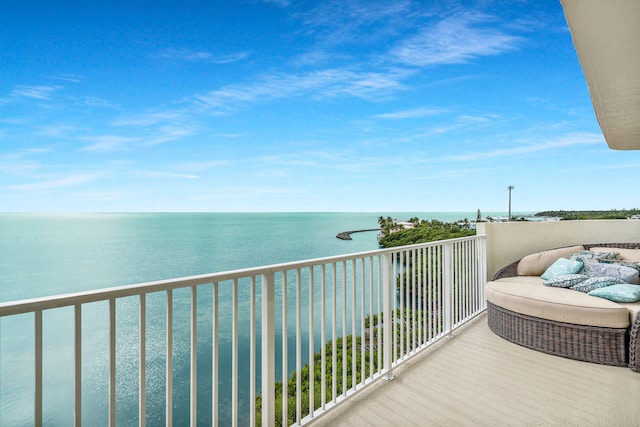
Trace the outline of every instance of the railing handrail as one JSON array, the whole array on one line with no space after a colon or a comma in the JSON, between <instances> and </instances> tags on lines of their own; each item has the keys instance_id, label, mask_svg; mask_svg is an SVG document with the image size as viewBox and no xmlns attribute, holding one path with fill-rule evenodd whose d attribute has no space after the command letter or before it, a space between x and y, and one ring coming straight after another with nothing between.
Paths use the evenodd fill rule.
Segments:
<instances>
[{"instance_id":1,"label":"railing handrail","mask_svg":"<svg viewBox=\"0 0 640 427\"><path fill-rule=\"evenodd\" d=\"M486 239L486 235L477 235L398 247L386 248L368 251L303 260L233 270L145 282L134 284L48 296L4 302L0 302L0 317L71 306L88 303L163 291L232 280L239 277L256 276L275 273L291 269L311 267L317 265L346 261L367 256L382 255L395 252L442 245L448 243L478 239Z\"/></svg>"}]
</instances>

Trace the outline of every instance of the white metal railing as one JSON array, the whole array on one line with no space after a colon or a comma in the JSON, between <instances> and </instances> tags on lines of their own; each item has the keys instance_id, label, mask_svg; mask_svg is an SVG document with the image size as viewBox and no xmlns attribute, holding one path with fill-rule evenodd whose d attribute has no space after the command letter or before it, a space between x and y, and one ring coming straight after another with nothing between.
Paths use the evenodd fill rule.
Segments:
<instances>
[{"instance_id":1,"label":"white metal railing","mask_svg":"<svg viewBox=\"0 0 640 427\"><path fill-rule=\"evenodd\" d=\"M441 338L451 335L455 329L485 309L484 285L486 278L485 236L465 238L212 274L0 304L0 425L15 424L20 410L21 422L40 426L56 418L47 413L56 394L64 393L64 381L73 382L68 389L70 407L65 415L76 424L151 424L272 425L305 424L382 377L392 378L394 368ZM48 351L48 329L56 329L61 341L72 335L72 366L64 373L65 364L55 365L56 351L65 352L64 345ZM30 373L14 372L12 365L18 351L31 367ZM25 400L31 411L24 414ZM260 405L256 405L258 383ZM106 334L106 344L99 338Z\"/></svg>"}]
</instances>

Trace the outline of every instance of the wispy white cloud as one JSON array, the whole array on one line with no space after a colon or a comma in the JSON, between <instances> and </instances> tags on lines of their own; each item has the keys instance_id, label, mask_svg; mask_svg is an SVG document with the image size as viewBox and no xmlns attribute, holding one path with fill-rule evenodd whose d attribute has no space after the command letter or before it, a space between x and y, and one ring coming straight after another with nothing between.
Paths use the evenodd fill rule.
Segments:
<instances>
[{"instance_id":1,"label":"wispy white cloud","mask_svg":"<svg viewBox=\"0 0 640 427\"><path fill-rule=\"evenodd\" d=\"M330 150L322 149L280 154L275 156L266 156L258 159L259 163L272 165L278 167L281 172L284 168L314 170L320 171L325 170L335 170L347 172L370 172L385 171L397 167L404 168L429 162L428 157L409 153L405 153L401 155L370 155L364 154L358 150L344 149L334 149Z\"/></svg>"},{"instance_id":2,"label":"wispy white cloud","mask_svg":"<svg viewBox=\"0 0 640 427\"><path fill-rule=\"evenodd\" d=\"M72 132L76 131L80 129L79 127L64 125L47 125L40 127L37 131L38 134L51 137L59 137Z\"/></svg>"},{"instance_id":3,"label":"wispy white cloud","mask_svg":"<svg viewBox=\"0 0 640 427\"><path fill-rule=\"evenodd\" d=\"M156 130L152 135L142 138L141 146L153 146L184 138L193 134L195 129L194 127L188 126L163 126Z\"/></svg>"},{"instance_id":4,"label":"wispy white cloud","mask_svg":"<svg viewBox=\"0 0 640 427\"><path fill-rule=\"evenodd\" d=\"M432 181L435 180L442 182L441 180L467 178L482 175L490 175L495 174L495 169L469 168L459 168L457 167L453 169L439 169L427 174L419 174L414 177L415 179Z\"/></svg>"},{"instance_id":5,"label":"wispy white cloud","mask_svg":"<svg viewBox=\"0 0 640 427\"><path fill-rule=\"evenodd\" d=\"M240 52L232 54L222 55L218 55L211 58L211 62L218 64L226 64L241 61L250 57L252 52Z\"/></svg>"},{"instance_id":6,"label":"wispy white cloud","mask_svg":"<svg viewBox=\"0 0 640 427\"><path fill-rule=\"evenodd\" d=\"M522 40L520 37L509 34L499 29L488 15L476 13L465 13L444 19L434 25L425 27L416 35L403 41L390 51L392 55L398 62L406 65L419 66L464 63L479 57L497 55L517 49ZM495 24L492 26L482 26L488 22Z\"/></svg>"},{"instance_id":7,"label":"wispy white cloud","mask_svg":"<svg viewBox=\"0 0 640 427\"><path fill-rule=\"evenodd\" d=\"M159 112L143 114L130 117L116 119L113 124L115 126L146 127L160 124L164 124L178 120L182 120L186 117L182 114L177 112L161 111Z\"/></svg>"},{"instance_id":8,"label":"wispy white cloud","mask_svg":"<svg viewBox=\"0 0 640 427\"><path fill-rule=\"evenodd\" d=\"M183 116L182 114L166 112L145 114L127 118L121 118L116 120L111 124L115 127L132 128L127 130L128 136L116 135L103 135L82 137L77 139L89 143L80 150L82 151L99 152L109 152L127 150L142 147L149 147L181 139L194 134L197 129L195 125L181 123Z\"/></svg>"},{"instance_id":9,"label":"wispy white cloud","mask_svg":"<svg viewBox=\"0 0 640 427\"><path fill-rule=\"evenodd\" d=\"M199 172L223 167L227 167L233 164L230 160L213 160L212 161L190 162L183 164L180 168L192 172Z\"/></svg>"},{"instance_id":10,"label":"wispy white cloud","mask_svg":"<svg viewBox=\"0 0 640 427\"><path fill-rule=\"evenodd\" d=\"M241 138L245 137L249 135L248 133L225 133L221 134L217 134L214 136L227 139L234 139Z\"/></svg>"},{"instance_id":11,"label":"wispy white cloud","mask_svg":"<svg viewBox=\"0 0 640 427\"><path fill-rule=\"evenodd\" d=\"M378 114L371 117L379 119L389 119L393 120L398 119L408 119L426 117L445 113L450 110L445 109L422 107L424 108L418 108L399 111L391 113Z\"/></svg>"},{"instance_id":12,"label":"wispy white cloud","mask_svg":"<svg viewBox=\"0 0 640 427\"><path fill-rule=\"evenodd\" d=\"M82 97L82 101L86 106L91 107L98 107L110 109L119 109L120 105L116 103L109 100L97 97L88 96L83 98Z\"/></svg>"},{"instance_id":13,"label":"wispy white cloud","mask_svg":"<svg viewBox=\"0 0 640 427\"><path fill-rule=\"evenodd\" d=\"M289 0L261 0L265 3L269 4L273 4L279 7L285 8L290 6L291 5L291 1Z\"/></svg>"},{"instance_id":14,"label":"wispy white cloud","mask_svg":"<svg viewBox=\"0 0 640 427\"><path fill-rule=\"evenodd\" d=\"M495 125L504 119L502 116L494 114L486 114L482 115L460 115L456 117L450 122L443 122L432 128L428 131L413 135L413 139L418 139L428 137L435 135L441 135L453 132L463 131L482 126Z\"/></svg>"},{"instance_id":15,"label":"wispy white cloud","mask_svg":"<svg viewBox=\"0 0 640 427\"><path fill-rule=\"evenodd\" d=\"M517 49L522 39L503 30L491 17L482 13L467 12L448 17L428 25L436 19L433 14L408 1L375 3L355 1L325 3L298 17L304 21L312 34L317 35L318 43L298 58L297 65L334 61L339 58L347 66L336 66L299 73L285 72L264 74L251 82L227 85L188 99L195 108L214 114L228 114L240 105L301 96L310 96L320 100L325 97L350 96L377 100L407 89L408 79L416 73L415 66L462 63L484 56L496 55ZM384 39L383 48L370 47L366 56L354 54L351 48L344 51L337 47L365 43L375 46L377 37ZM408 38L391 24L397 21L405 30L412 29ZM412 113L423 115L426 111ZM394 118L390 115L382 118ZM395 118L403 117L399 113ZM405 118L410 118L410 111Z\"/></svg>"},{"instance_id":16,"label":"wispy white cloud","mask_svg":"<svg viewBox=\"0 0 640 427\"><path fill-rule=\"evenodd\" d=\"M384 35L392 35L402 28L413 25L414 13L413 9L414 5L408 0L391 2L385 1L335 0L322 2L302 16L305 28L309 32L317 35L319 44L325 46L333 46L345 44L368 44Z\"/></svg>"},{"instance_id":17,"label":"wispy white cloud","mask_svg":"<svg viewBox=\"0 0 640 427\"><path fill-rule=\"evenodd\" d=\"M0 172L10 174L21 174L35 171L40 169L41 165L40 161L33 158L35 156L49 152L50 150L46 148L34 148L32 149L25 149L12 153L8 153L0 155Z\"/></svg>"},{"instance_id":18,"label":"wispy white cloud","mask_svg":"<svg viewBox=\"0 0 640 427\"><path fill-rule=\"evenodd\" d=\"M249 200L262 196L279 195L283 194L287 195L299 193L298 190L286 187L263 185L265 186L232 186L222 187L211 190L204 191L197 196L196 198L203 200L230 200L234 199Z\"/></svg>"},{"instance_id":19,"label":"wispy white cloud","mask_svg":"<svg viewBox=\"0 0 640 427\"><path fill-rule=\"evenodd\" d=\"M127 149L136 144L141 140L138 138L113 135L101 135L103 136L84 137L79 139L88 142L89 144L82 148L81 151L96 152L109 152Z\"/></svg>"},{"instance_id":20,"label":"wispy white cloud","mask_svg":"<svg viewBox=\"0 0 640 427\"><path fill-rule=\"evenodd\" d=\"M415 16L412 2L408 1L335 0L321 2L306 12L294 16L302 21L305 35L313 38L313 42L293 62L298 65L307 65L337 63L370 62L374 58L373 62L383 63L388 62L384 58L389 41L397 38L400 33L414 25ZM367 52L365 58L359 53Z\"/></svg>"},{"instance_id":21,"label":"wispy white cloud","mask_svg":"<svg viewBox=\"0 0 640 427\"><path fill-rule=\"evenodd\" d=\"M14 190L34 191L49 190L61 187L74 186L90 182L100 178L101 174L75 174L60 178L18 185L10 186L9 189Z\"/></svg>"},{"instance_id":22,"label":"wispy white cloud","mask_svg":"<svg viewBox=\"0 0 640 427\"><path fill-rule=\"evenodd\" d=\"M55 92L61 89L63 87L58 85L52 86L32 86L20 85L22 86L17 86L12 90L11 95L15 97L23 97L42 100L50 100Z\"/></svg>"},{"instance_id":23,"label":"wispy white cloud","mask_svg":"<svg viewBox=\"0 0 640 427\"><path fill-rule=\"evenodd\" d=\"M120 200L129 196L124 193L115 191L85 191L81 192L75 192L74 196L78 198L87 199L92 201L103 202L108 202Z\"/></svg>"},{"instance_id":24,"label":"wispy white cloud","mask_svg":"<svg viewBox=\"0 0 640 427\"><path fill-rule=\"evenodd\" d=\"M22 174L26 172L32 172L38 170L40 167L40 162L34 160L28 159L8 159L0 157L0 172L8 174Z\"/></svg>"},{"instance_id":25,"label":"wispy white cloud","mask_svg":"<svg viewBox=\"0 0 640 427\"><path fill-rule=\"evenodd\" d=\"M71 83L79 83L84 80L84 76L77 75L73 74L62 74L60 75L52 76L51 78L55 80L59 80Z\"/></svg>"},{"instance_id":26,"label":"wispy white cloud","mask_svg":"<svg viewBox=\"0 0 640 427\"><path fill-rule=\"evenodd\" d=\"M308 96L316 98L334 97L340 95L348 95L363 98L377 97L400 90L404 87L401 81L407 73L399 68L382 72L343 69L327 69L314 71L304 74L275 73L266 75L254 82L243 84L229 85L202 95L194 96L188 100L197 108L220 113L226 113L243 104L271 101L275 99Z\"/></svg>"},{"instance_id":27,"label":"wispy white cloud","mask_svg":"<svg viewBox=\"0 0 640 427\"><path fill-rule=\"evenodd\" d=\"M510 147L491 150L482 152L468 153L446 157L445 160L454 161L473 161L481 159L528 154L579 145L600 145L604 143L603 135L592 133L574 133L541 142L521 142L517 145Z\"/></svg>"},{"instance_id":28,"label":"wispy white cloud","mask_svg":"<svg viewBox=\"0 0 640 427\"><path fill-rule=\"evenodd\" d=\"M247 51L239 52L231 54L218 55L205 51L197 51L183 48L179 49L173 48L168 48L154 56L157 58L175 61L189 61L193 62L198 61L205 61L217 64L227 64L243 60L249 57L251 53Z\"/></svg>"},{"instance_id":29,"label":"wispy white cloud","mask_svg":"<svg viewBox=\"0 0 640 427\"><path fill-rule=\"evenodd\" d=\"M199 176L192 174L186 174L170 172L159 171L145 170L141 170L133 172L136 175L152 178L169 178L192 179L198 179Z\"/></svg>"}]
</instances>

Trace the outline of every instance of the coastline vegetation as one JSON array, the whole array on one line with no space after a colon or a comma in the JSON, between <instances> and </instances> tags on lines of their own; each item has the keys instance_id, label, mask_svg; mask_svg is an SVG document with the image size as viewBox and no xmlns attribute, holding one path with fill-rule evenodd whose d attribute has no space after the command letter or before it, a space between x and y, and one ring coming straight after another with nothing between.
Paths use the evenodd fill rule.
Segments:
<instances>
[{"instance_id":1,"label":"coastline vegetation","mask_svg":"<svg viewBox=\"0 0 640 427\"><path fill-rule=\"evenodd\" d=\"M347 335L344 344L342 337L336 339L336 365L335 369L336 389L336 396L343 395L343 385L347 391L351 388L355 377L355 383L361 383L363 374L368 377L378 370L378 350L376 345L378 332L378 317L374 315L375 325L371 325L371 316L365 317L365 327L372 333L365 335L365 353L360 351L362 344L362 337L355 336L355 355L353 343L354 335ZM297 372L295 371L288 377L286 394L287 406L287 425L293 425L297 422L296 403ZM325 364L325 381L326 403L333 401L333 341L324 344ZM314 410L322 407L322 371L321 367L322 349L314 354L314 395ZM300 371L301 387L301 417L303 418L309 414L309 403L310 389L309 384L310 368L309 364L305 364ZM275 425L282 425L283 391L283 382L275 382ZM256 426L262 426L261 410L262 404L262 397L261 392L256 398ZM356 372L353 372L353 359L354 355L356 359ZM371 361L370 352L373 351L373 367L370 363ZM343 366L343 360L347 361ZM343 369L347 370L343 374Z\"/></svg>"},{"instance_id":2,"label":"coastline vegetation","mask_svg":"<svg viewBox=\"0 0 640 427\"><path fill-rule=\"evenodd\" d=\"M445 222L437 220L421 220L416 217L410 218L406 223L411 225L408 228L390 217L385 218L381 216L378 220L381 230L379 241L379 246L387 248L409 245L469 236L475 235L475 230L472 229L469 220L465 219L455 222Z\"/></svg>"},{"instance_id":3,"label":"coastline vegetation","mask_svg":"<svg viewBox=\"0 0 640 427\"><path fill-rule=\"evenodd\" d=\"M364 317L365 334L363 347L363 337L356 335L354 348L354 335L347 335L344 342L342 337L336 339L336 358L335 376L336 382L336 395L333 394L333 344L331 340L324 345L325 363L325 389L326 403L332 402L336 398L352 388L356 384L361 383L363 375L370 378L378 371L380 359L378 344L379 326L381 326L383 313L375 314ZM424 311L405 308L404 310L396 309L394 319L394 327L396 346L402 352L409 340L415 341L419 345L426 341L426 337L419 337L416 331L410 327L410 319L423 324L425 315ZM287 425L294 425L297 421L296 397L297 370L288 377L286 394L287 404ZM314 402L314 411L322 407L322 369L321 365L323 349L314 353L314 364L313 368L314 388L313 392ZM310 368L309 364L305 364L300 371L301 393L301 419L309 414L310 389L309 384ZM283 389L283 382L275 382L275 425L282 425ZM262 393L256 397L255 407L256 411L256 426L262 426L261 410L262 406ZM438 316L432 316L430 322L433 322L433 333L441 333L443 325ZM413 303L413 297L407 294L407 308ZM353 370L353 360L355 356L355 374ZM400 323L404 325L401 332ZM435 308L435 312L439 312L439 308Z\"/></svg>"},{"instance_id":4,"label":"coastline vegetation","mask_svg":"<svg viewBox=\"0 0 640 427\"><path fill-rule=\"evenodd\" d=\"M563 220L578 220L601 219L626 219L635 216L640 215L640 209L636 208L631 209L623 209L619 210L615 209L607 210L590 210L568 211L561 210L555 211L544 211L536 213L535 216L540 217L557 217Z\"/></svg>"}]
</instances>

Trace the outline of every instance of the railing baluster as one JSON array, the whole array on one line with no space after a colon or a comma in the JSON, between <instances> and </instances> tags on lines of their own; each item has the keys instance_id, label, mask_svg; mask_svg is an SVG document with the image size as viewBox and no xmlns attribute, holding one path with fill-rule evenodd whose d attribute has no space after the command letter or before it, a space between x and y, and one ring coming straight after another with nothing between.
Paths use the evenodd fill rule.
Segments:
<instances>
[{"instance_id":1,"label":"railing baluster","mask_svg":"<svg viewBox=\"0 0 640 427\"><path fill-rule=\"evenodd\" d=\"M446 313L446 305L448 304L445 293L444 284L444 279L445 272L444 265L444 247L440 245L436 248L437 256L437 264L438 262L437 271L436 284L439 297L437 311L437 317L438 325L436 331L436 336L440 337L441 335L445 333L446 321L445 317Z\"/></svg>"},{"instance_id":2,"label":"railing baluster","mask_svg":"<svg viewBox=\"0 0 640 427\"><path fill-rule=\"evenodd\" d=\"M452 298L452 302L450 307L451 311L451 322L450 327L452 330L457 323L457 319L459 315L460 302L459 291L459 285L458 281L459 275L459 267L455 261L459 249L455 243L449 245L451 257L450 260L451 270L450 287Z\"/></svg>"},{"instance_id":3,"label":"railing baluster","mask_svg":"<svg viewBox=\"0 0 640 427\"><path fill-rule=\"evenodd\" d=\"M337 327L337 263L333 263L332 266L332 400L335 404L337 397Z\"/></svg>"},{"instance_id":4,"label":"railing baluster","mask_svg":"<svg viewBox=\"0 0 640 427\"><path fill-rule=\"evenodd\" d=\"M416 278L418 266L417 259L417 250L413 249L412 252L412 257L411 261L412 269L412 282L411 305L413 313L412 312L411 320L412 353L416 352L417 346L417 336L416 338L417 330L417 310L416 301L417 295L416 282Z\"/></svg>"},{"instance_id":5,"label":"railing baluster","mask_svg":"<svg viewBox=\"0 0 640 427\"><path fill-rule=\"evenodd\" d=\"M366 376L365 365L366 358L365 351L365 300L366 302L365 295L364 287L365 279L365 260L363 257L360 264L360 273L361 277L360 284L361 284L360 288L361 292L360 299L361 308L360 313L360 341L361 367L360 365L361 373L361 383L364 384Z\"/></svg>"},{"instance_id":6,"label":"railing baluster","mask_svg":"<svg viewBox=\"0 0 640 427\"><path fill-rule=\"evenodd\" d=\"M372 378L374 374L374 317L374 276L374 257L369 257L369 278L370 276L369 285L369 343L369 378Z\"/></svg>"},{"instance_id":7,"label":"railing baluster","mask_svg":"<svg viewBox=\"0 0 640 427\"><path fill-rule=\"evenodd\" d=\"M262 295L261 316L261 356L262 400L262 426L273 427L275 423L275 355L276 351L275 340L275 313L274 302L275 298L274 277L273 273L269 273L261 275L261 291Z\"/></svg>"},{"instance_id":8,"label":"railing baluster","mask_svg":"<svg viewBox=\"0 0 640 427\"><path fill-rule=\"evenodd\" d=\"M453 282L452 274L453 270L452 261L452 257L453 249L451 244L445 244L444 249L444 261L443 259L444 270L443 274L444 278L445 313L445 332L451 339L452 335L453 311L453 303L454 299L452 282Z\"/></svg>"},{"instance_id":9,"label":"railing baluster","mask_svg":"<svg viewBox=\"0 0 640 427\"><path fill-rule=\"evenodd\" d=\"M309 416L313 419L314 411L314 404L315 398L314 394L315 382L314 349L315 351L314 338L314 268L313 266L309 268L309 287L308 285L309 293L309 331L308 335L309 345L309 363L309 391L308 389L309 397Z\"/></svg>"},{"instance_id":10,"label":"railing baluster","mask_svg":"<svg viewBox=\"0 0 640 427\"><path fill-rule=\"evenodd\" d=\"M425 302L426 316L426 340L431 341L433 335L432 330L433 306L433 302L435 298L432 285L433 259L433 247L427 247L426 250L426 288Z\"/></svg>"},{"instance_id":11,"label":"railing baluster","mask_svg":"<svg viewBox=\"0 0 640 427\"><path fill-rule=\"evenodd\" d=\"M465 271L466 267L462 262L465 258L465 247L464 242L461 242L457 244L456 243L457 249L454 253L453 261L458 273L454 285L458 290L458 303L459 307L455 325L459 325L466 317L466 282L467 276Z\"/></svg>"},{"instance_id":12,"label":"railing baluster","mask_svg":"<svg viewBox=\"0 0 640 427\"><path fill-rule=\"evenodd\" d=\"M82 423L82 371L82 304L75 304L74 309L74 426L79 427Z\"/></svg>"},{"instance_id":13,"label":"railing baluster","mask_svg":"<svg viewBox=\"0 0 640 427\"><path fill-rule=\"evenodd\" d=\"M357 315L356 306L357 299L356 290L356 273L357 265L356 260L351 260L351 287L352 293L351 318L352 322L351 327L351 334L352 368L352 383L351 388L355 391L357 382L357 354L358 350L356 336L356 313Z\"/></svg>"},{"instance_id":14,"label":"railing baluster","mask_svg":"<svg viewBox=\"0 0 640 427\"><path fill-rule=\"evenodd\" d=\"M173 382L173 361L172 357L173 335L173 293L171 289L166 291L166 372L166 398L165 396L166 401L165 406L166 418L165 422L167 427L172 426L173 417L172 406L172 398L173 392L172 388Z\"/></svg>"},{"instance_id":15,"label":"railing baluster","mask_svg":"<svg viewBox=\"0 0 640 427\"><path fill-rule=\"evenodd\" d=\"M461 292L461 310L462 314L460 317L459 322L461 322L467 318L468 312L469 295L468 292L468 284L469 272L468 265L466 262L468 259L468 245L464 242L460 242L461 249L459 257L455 261L460 267L461 275L458 281Z\"/></svg>"},{"instance_id":16,"label":"railing baluster","mask_svg":"<svg viewBox=\"0 0 640 427\"><path fill-rule=\"evenodd\" d=\"M429 324L430 326L429 318L431 314L429 306L429 301L434 297L429 291L430 278L429 255L429 248L423 248L423 266L424 270L423 275L424 279L423 282L423 308L424 312L423 325L423 335L425 343L429 343L430 339Z\"/></svg>"},{"instance_id":17,"label":"railing baluster","mask_svg":"<svg viewBox=\"0 0 640 427\"><path fill-rule=\"evenodd\" d=\"M231 422L233 427L238 426L238 401L239 397L238 376L239 367L238 352L238 337L239 333L238 328L238 279L234 277L232 284L232 400L231 415L232 419Z\"/></svg>"},{"instance_id":18,"label":"railing baluster","mask_svg":"<svg viewBox=\"0 0 640 427\"><path fill-rule=\"evenodd\" d=\"M139 297L139 426L142 427L146 426L146 293L141 293Z\"/></svg>"},{"instance_id":19,"label":"railing baluster","mask_svg":"<svg viewBox=\"0 0 640 427\"><path fill-rule=\"evenodd\" d=\"M212 285L212 426L218 426L219 418L219 407L218 409L219 401L219 362L219 317L218 313L219 309L219 283L215 281Z\"/></svg>"},{"instance_id":20,"label":"railing baluster","mask_svg":"<svg viewBox=\"0 0 640 427\"><path fill-rule=\"evenodd\" d=\"M386 258L382 255L377 255L378 267L377 296L377 324L378 328L377 335L377 348L378 360L377 358L378 367L377 372L382 372L383 368L382 361L382 342L383 326L382 303L384 296L383 288L384 274L384 270L383 265Z\"/></svg>"},{"instance_id":21,"label":"railing baluster","mask_svg":"<svg viewBox=\"0 0 640 427\"><path fill-rule=\"evenodd\" d=\"M250 402L256 402L256 280L255 276L251 276L250 285L250 329L249 333L250 349L250 377L249 394ZM256 417L255 404L250 404L250 425L253 426L256 424Z\"/></svg>"},{"instance_id":22,"label":"railing baluster","mask_svg":"<svg viewBox=\"0 0 640 427\"><path fill-rule=\"evenodd\" d=\"M475 243L477 262L477 286L478 290L477 294L478 302L477 310L481 310L485 308L485 302L484 293L486 278L486 270L485 272L486 264L484 249L485 241L476 240Z\"/></svg>"},{"instance_id":23,"label":"railing baluster","mask_svg":"<svg viewBox=\"0 0 640 427\"><path fill-rule=\"evenodd\" d=\"M35 311L34 326L34 341L35 373L34 409L34 423L36 427L41 427L43 422L43 346L42 342L43 334L42 310Z\"/></svg>"},{"instance_id":24,"label":"railing baluster","mask_svg":"<svg viewBox=\"0 0 640 427\"><path fill-rule=\"evenodd\" d=\"M398 359L403 359L405 354L406 349L405 338L405 320L406 314L405 310L406 304L406 282L408 279L407 269L408 265L408 260L407 262L408 255L407 251L402 251L402 255L401 259L404 264L399 266L401 272L400 289L400 305L399 309L400 325L400 350L398 355Z\"/></svg>"},{"instance_id":25,"label":"railing baluster","mask_svg":"<svg viewBox=\"0 0 640 427\"><path fill-rule=\"evenodd\" d=\"M346 269L347 262L343 260L342 267L342 392L342 396L346 396L347 386L347 308L346 310L347 302L347 288Z\"/></svg>"},{"instance_id":26,"label":"railing baluster","mask_svg":"<svg viewBox=\"0 0 640 427\"><path fill-rule=\"evenodd\" d=\"M473 262L474 259L472 251L472 246L470 242L466 242L465 245L467 249L467 254L464 265L468 266L467 267L467 319L474 309L473 304L473 283L475 283L475 279L474 274L475 270L474 268L475 266Z\"/></svg>"},{"instance_id":27,"label":"railing baluster","mask_svg":"<svg viewBox=\"0 0 640 427\"><path fill-rule=\"evenodd\" d=\"M386 253L382 255L383 273L383 314L384 318L383 325L383 332L384 336L383 343L383 360L385 375L385 379L390 380L394 378L392 368L394 356L393 349L394 334L393 321L394 314L392 314L395 282L390 275L395 272L392 266L392 256L395 257L395 254L390 254Z\"/></svg>"},{"instance_id":28,"label":"railing baluster","mask_svg":"<svg viewBox=\"0 0 640 427\"><path fill-rule=\"evenodd\" d=\"M300 276L301 274L300 269L296 269L296 303L295 301L296 312L295 316L296 322L296 394L296 421L299 425L301 418L302 395L301 384L302 358L301 328L302 324L301 313L301 289Z\"/></svg>"},{"instance_id":29,"label":"railing baluster","mask_svg":"<svg viewBox=\"0 0 640 427\"><path fill-rule=\"evenodd\" d=\"M417 289L418 293L416 296L417 300L416 303L416 307L419 307L418 313L419 312L417 324L418 328L417 335L418 344L418 348L420 348L425 344L425 340L423 335L424 331L422 327L422 323L424 319L425 314L422 305L423 298L422 297L424 277L424 271L422 262L424 250L424 248L419 248L421 249L416 249L416 253L417 257L416 262L416 268L418 271L418 281L416 289Z\"/></svg>"},{"instance_id":30,"label":"railing baluster","mask_svg":"<svg viewBox=\"0 0 640 427\"><path fill-rule=\"evenodd\" d=\"M320 282L321 290L321 345L320 343L321 353L321 408L323 411L326 407L326 350L326 294L326 265L322 263L321 270L321 278Z\"/></svg>"},{"instance_id":31,"label":"railing baluster","mask_svg":"<svg viewBox=\"0 0 640 427\"><path fill-rule=\"evenodd\" d=\"M109 301L109 425L115 427L116 423L116 301L112 297Z\"/></svg>"},{"instance_id":32,"label":"railing baluster","mask_svg":"<svg viewBox=\"0 0 640 427\"><path fill-rule=\"evenodd\" d=\"M430 247L430 289L431 297L429 298L430 310L430 339L433 340L438 336L438 326L442 323L439 321L442 302L442 294L439 288L439 281L441 266L441 261L439 258L439 247Z\"/></svg>"},{"instance_id":33,"label":"railing baluster","mask_svg":"<svg viewBox=\"0 0 640 427\"><path fill-rule=\"evenodd\" d=\"M197 286L191 286L191 309L190 342L190 424L194 427L197 425Z\"/></svg>"},{"instance_id":34,"label":"railing baluster","mask_svg":"<svg viewBox=\"0 0 640 427\"><path fill-rule=\"evenodd\" d=\"M473 291L474 299L473 308L474 314L479 308L479 298L480 290L478 289L481 283L480 274L479 247L478 249L477 241L474 241L471 246L473 253L472 257L473 267Z\"/></svg>"},{"instance_id":35,"label":"railing baluster","mask_svg":"<svg viewBox=\"0 0 640 427\"><path fill-rule=\"evenodd\" d=\"M288 348L287 301L287 273L285 270L282 274L282 379L282 423L283 427L288 426L288 399L286 398L288 395Z\"/></svg>"},{"instance_id":36,"label":"railing baluster","mask_svg":"<svg viewBox=\"0 0 640 427\"><path fill-rule=\"evenodd\" d=\"M386 339L386 335L383 335L383 342L385 347L388 345L391 351L390 359L394 364L397 359L397 344L398 342L396 338L397 319L397 314L395 311L397 307L397 300L399 297L399 281L397 281L397 259L400 255L399 252L395 252L388 255L384 255L389 257L389 269L385 274L385 281L388 275L389 282L384 285L384 295L385 299L390 292L389 300L390 306L388 311L383 301L385 316L384 326L390 328L390 336L389 340ZM389 311L389 322L387 322L386 316L386 312Z\"/></svg>"}]
</instances>

